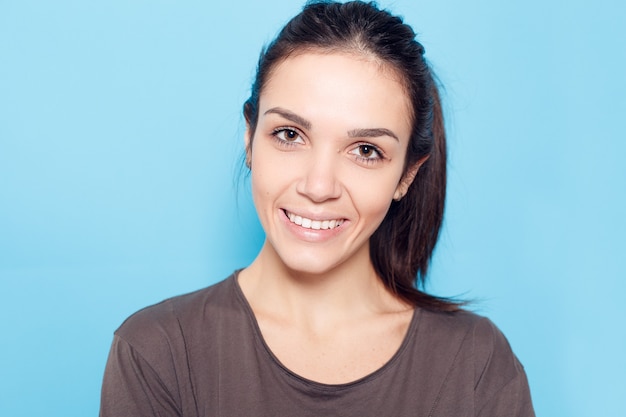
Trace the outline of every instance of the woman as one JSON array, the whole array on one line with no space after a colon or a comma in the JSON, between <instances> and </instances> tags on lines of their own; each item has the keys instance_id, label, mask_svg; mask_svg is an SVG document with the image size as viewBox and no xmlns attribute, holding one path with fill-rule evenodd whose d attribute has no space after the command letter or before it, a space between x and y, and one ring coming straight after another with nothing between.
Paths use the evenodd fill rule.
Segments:
<instances>
[{"instance_id":1,"label":"woman","mask_svg":"<svg viewBox=\"0 0 626 417\"><path fill-rule=\"evenodd\" d=\"M363 2L341 3L312 3L288 23L261 56L251 95L244 105L246 162L250 170L254 201L267 240L253 263L220 283L194 293L170 299L136 313L117 330L104 377L101 416L458 416L534 416L525 374L502 334L486 319L461 310L459 304L420 292L413 283L424 279L442 221L445 192L445 136L437 87L413 31L398 18Z\"/></svg>"}]
</instances>

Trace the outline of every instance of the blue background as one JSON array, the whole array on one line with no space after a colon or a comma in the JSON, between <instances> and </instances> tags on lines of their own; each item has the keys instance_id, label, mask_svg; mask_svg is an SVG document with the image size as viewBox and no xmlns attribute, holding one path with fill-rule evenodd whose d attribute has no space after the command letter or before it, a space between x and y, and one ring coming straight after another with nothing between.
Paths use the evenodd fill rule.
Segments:
<instances>
[{"instance_id":1,"label":"blue background","mask_svg":"<svg viewBox=\"0 0 626 417\"><path fill-rule=\"evenodd\" d=\"M299 1L228 2L145 0L0 0L0 416L96 416L102 373L114 329L133 311L162 299L208 285L251 262L263 239L241 171L243 125L240 108L247 95L259 50L302 5ZM626 203L625 135L622 129L626 114L626 3L619 0L433 1L399 0L380 2L414 25L444 86L450 136L449 193L447 219L431 272L432 292L478 299L477 312L487 315L504 331L527 370L538 416L626 416L626 335L624 322Z\"/></svg>"}]
</instances>

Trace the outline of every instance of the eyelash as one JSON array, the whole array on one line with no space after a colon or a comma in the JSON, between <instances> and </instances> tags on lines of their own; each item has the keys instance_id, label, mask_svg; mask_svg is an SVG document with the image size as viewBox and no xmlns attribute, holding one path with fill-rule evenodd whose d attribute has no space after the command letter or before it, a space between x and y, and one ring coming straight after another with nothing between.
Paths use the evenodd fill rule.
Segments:
<instances>
[{"instance_id":1,"label":"eyelash","mask_svg":"<svg viewBox=\"0 0 626 417\"><path fill-rule=\"evenodd\" d=\"M369 165L379 163L387 159L381 149L371 143L363 142L357 144L349 153L354 156L357 161ZM303 135L295 128L284 126L286 127L278 127L272 131L271 135L275 142L280 146L291 148L299 143L295 141ZM376 156L374 157L364 157L354 152L362 149L364 147L371 147ZM279 135L286 132L292 132L298 136L292 141L280 138Z\"/></svg>"},{"instance_id":2,"label":"eyelash","mask_svg":"<svg viewBox=\"0 0 626 417\"><path fill-rule=\"evenodd\" d=\"M386 159L385 158L384 154L381 149L370 143L364 142L362 143L358 143L354 149L349 153L355 156L357 160L363 163L368 164L373 164L381 162ZM372 148L372 151L377 155L374 157L365 157L353 152L357 152L364 147L368 147Z\"/></svg>"},{"instance_id":3,"label":"eyelash","mask_svg":"<svg viewBox=\"0 0 626 417\"><path fill-rule=\"evenodd\" d=\"M286 132L291 132L296 133L297 137L302 138L301 133L296 129L289 127L280 127L273 130L271 134L272 137L280 146L289 147L295 146L298 143L294 141L298 139L297 138L291 141L289 140L280 138L279 135Z\"/></svg>"}]
</instances>

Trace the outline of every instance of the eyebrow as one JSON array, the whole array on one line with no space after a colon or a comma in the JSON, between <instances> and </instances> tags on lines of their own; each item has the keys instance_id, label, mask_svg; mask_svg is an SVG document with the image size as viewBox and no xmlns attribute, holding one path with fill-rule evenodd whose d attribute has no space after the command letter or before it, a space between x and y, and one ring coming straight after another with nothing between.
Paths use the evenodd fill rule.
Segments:
<instances>
[{"instance_id":1,"label":"eyebrow","mask_svg":"<svg viewBox=\"0 0 626 417\"><path fill-rule=\"evenodd\" d=\"M399 139L397 135L390 130L385 128L359 128L357 129L353 129L348 132L348 136L352 138L372 138L386 136L393 138L399 142ZM275 107L266 111L263 115L272 114L276 114L290 121L298 124L307 130L311 128L311 122L304 118L288 110L279 107Z\"/></svg>"},{"instance_id":2,"label":"eyebrow","mask_svg":"<svg viewBox=\"0 0 626 417\"><path fill-rule=\"evenodd\" d=\"M398 136L388 129L384 128L369 128L367 129L353 129L348 132L348 136L352 138L373 138L377 137L388 136L395 139L399 141Z\"/></svg>"},{"instance_id":3,"label":"eyebrow","mask_svg":"<svg viewBox=\"0 0 626 417\"><path fill-rule=\"evenodd\" d=\"M296 114L288 110L279 107L275 107L268 110L263 115L271 114L269 113L277 114L288 120L298 124L304 128L308 130L311 128L311 122Z\"/></svg>"}]
</instances>

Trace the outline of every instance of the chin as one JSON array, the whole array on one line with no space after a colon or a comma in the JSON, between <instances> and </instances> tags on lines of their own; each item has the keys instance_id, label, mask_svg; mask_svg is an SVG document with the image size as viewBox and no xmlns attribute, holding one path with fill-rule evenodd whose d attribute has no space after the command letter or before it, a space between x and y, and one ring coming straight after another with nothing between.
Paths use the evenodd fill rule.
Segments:
<instances>
[{"instance_id":1,"label":"chin","mask_svg":"<svg viewBox=\"0 0 626 417\"><path fill-rule=\"evenodd\" d=\"M281 260L287 270L296 275L323 275L330 272L338 267L342 263L332 263L327 259L320 260L318 257L313 258L303 257L299 257L281 258Z\"/></svg>"},{"instance_id":2,"label":"chin","mask_svg":"<svg viewBox=\"0 0 626 417\"><path fill-rule=\"evenodd\" d=\"M309 251L305 250L300 250L295 252L289 248L283 251L276 251L279 260L289 272L295 275L319 276L333 273L341 269L349 264L360 263L364 261L369 262L369 252L367 247L362 247L354 253L349 253L339 254L337 248L333 250L313 250Z\"/></svg>"}]
</instances>

